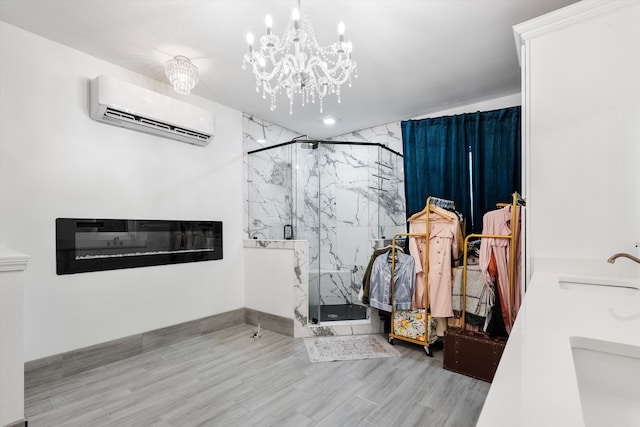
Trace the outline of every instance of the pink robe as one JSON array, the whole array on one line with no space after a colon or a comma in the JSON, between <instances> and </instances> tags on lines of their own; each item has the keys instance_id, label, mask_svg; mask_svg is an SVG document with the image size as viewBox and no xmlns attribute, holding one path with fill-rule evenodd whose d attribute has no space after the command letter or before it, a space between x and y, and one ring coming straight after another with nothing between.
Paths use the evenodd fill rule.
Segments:
<instances>
[{"instance_id":1,"label":"pink robe","mask_svg":"<svg viewBox=\"0 0 640 427\"><path fill-rule=\"evenodd\" d=\"M511 255L510 246L510 239L498 238L482 238L480 250L479 264L488 282L492 281L488 269L492 252L495 258L498 275L498 293L500 298L496 299L496 303L500 302L506 330L510 332L521 302L521 276L520 255L521 251L520 244L520 227L518 226L516 236L515 246L514 293L514 306L510 310L511 299L509 261ZM486 213L483 218L483 227L482 234L511 235L511 205L506 207ZM517 215L519 224L519 208Z\"/></svg>"}]
</instances>

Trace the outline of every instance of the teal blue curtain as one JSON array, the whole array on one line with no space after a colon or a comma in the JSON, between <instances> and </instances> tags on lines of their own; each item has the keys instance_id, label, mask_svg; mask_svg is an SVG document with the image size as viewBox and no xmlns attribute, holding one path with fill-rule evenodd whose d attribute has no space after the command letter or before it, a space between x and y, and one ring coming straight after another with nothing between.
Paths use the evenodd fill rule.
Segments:
<instances>
[{"instance_id":1,"label":"teal blue curtain","mask_svg":"<svg viewBox=\"0 0 640 427\"><path fill-rule=\"evenodd\" d=\"M457 210L465 214L470 211L470 200L468 150L468 133L467 128L470 124L465 115L429 119L405 121L401 123L403 143L403 154L407 216L422 210L428 197L433 196L455 201Z\"/></svg>"},{"instance_id":2,"label":"teal blue curtain","mask_svg":"<svg viewBox=\"0 0 640 427\"><path fill-rule=\"evenodd\" d=\"M428 195L453 200L457 208L466 218L467 232L480 232L482 228L482 216L489 210L495 209L497 202L509 202L514 191L520 192L521 182L521 153L520 107L427 119L403 121L401 125L403 142L407 216L423 209Z\"/></svg>"},{"instance_id":3,"label":"teal blue curtain","mask_svg":"<svg viewBox=\"0 0 640 427\"><path fill-rule=\"evenodd\" d=\"M474 231L480 232L482 227L481 217L488 211L495 209L498 202L511 202L514 191L521 192L521 137L520 106L511 108L478 113L480 123L477 142L470 147L473 160L474 210L475 218Z\"/></svg>"}]
</instances>

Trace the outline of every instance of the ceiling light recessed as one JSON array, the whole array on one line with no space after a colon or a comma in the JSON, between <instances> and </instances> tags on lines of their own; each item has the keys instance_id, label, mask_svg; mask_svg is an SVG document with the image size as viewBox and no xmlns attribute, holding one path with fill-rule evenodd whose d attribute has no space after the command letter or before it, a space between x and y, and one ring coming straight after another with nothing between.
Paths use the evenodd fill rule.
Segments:
<instances>
[{"instance_id":1,"label":"ceiling light recessed","mask_svg":"<svg viewBox=\"0 0 640 427\"><path fill-rule=\"evenodd\" d=\"M333 117L330 116L323 118L323 123L326 125L332 125L336 123L336 119Z\"/></svg>"}]
</instances>

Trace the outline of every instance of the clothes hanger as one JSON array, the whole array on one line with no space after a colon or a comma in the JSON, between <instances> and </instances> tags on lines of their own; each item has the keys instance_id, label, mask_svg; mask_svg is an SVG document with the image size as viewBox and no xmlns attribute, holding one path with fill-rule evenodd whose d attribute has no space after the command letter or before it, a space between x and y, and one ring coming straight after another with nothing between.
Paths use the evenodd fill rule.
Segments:
<instances>
[{"instance_id":1,"label":"clothes hanger","mask_svg":"<svg viewBox=\"0 0 640 427\"><path fill-rule=\"evenodd\" d=\"M515 196L515 199L518 206L526 206L526 202L519 193L518 194L517 192L512 195ZM496 207L501 208L499 207L504 207L513 205L513 202L511 203L500 202L496 204Z\"/></svg>"},{"instance_id":2,"label":"clothes hanger","mask_svg":"<svg viewBox=\"0 0 640 427\"><path fill-rule=\"evenodd\" d=\"M429 211L435 213L441 217L446 219L449 221L451 221L456 217L454 213L448 211L436 205L429 205Z\"/></svg>"},{"instance_id":3,"label":"clothes hanger","mask_svg":"<svg viewBox=\"0 0 640 427\"><path fill-rule=\"evenodd\" d=\"M384 250L388 252L392 249L392 245L388 245L381 248L379 249ZM395 250L400 252L404 253L404 249L400 246L396 245Z\"/></svg>"},{"instance_id":4,"label":"clothes hanger","mask_svg":"<svg viewBox=\"0 0 640 427\"><path fill-rule=\"evenodd\" d=\"M458 217L455 214L448 211L445 209L455 209L455 202L451 200L444 199L432 196L428 196L425 208L418 212L410 216L407 221L409 222L417 220L428 212L433 212L449 220L451 220ZM434 210L439 208L439 211Z\"/></svg>"},{"instance_id":5,"label":"clothes hanger","mask_svg":"<svg viewBox=\"0 0 640 427\"><path fill-rule=\"evenodd\" d=\"M425 220L424 216L426 215L427 211L431 213L432 212L449 221L451 221L456 218L455 214L433 204L429 204L426 208L418 212L409 217L408 222L417 221L423 221Z\"/></svg>"},{"instance_id":6,"label":"clothes hanger","mask_svg":"<svg viewBox=\"0 0 640 427\"><path fill-rule=\"evenodd\" d=\"M411 222L417 220L421 217L424 216L427 210L427 208L425 208L420 211L414 214L408 218L407 222Z\"/></svg>"}]
</instances>

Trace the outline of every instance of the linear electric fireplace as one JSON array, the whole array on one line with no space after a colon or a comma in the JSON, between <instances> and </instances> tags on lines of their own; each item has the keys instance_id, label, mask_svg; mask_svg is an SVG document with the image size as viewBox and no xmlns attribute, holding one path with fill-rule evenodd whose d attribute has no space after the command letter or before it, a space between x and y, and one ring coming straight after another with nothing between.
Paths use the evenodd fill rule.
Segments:
<instances>
[{"instance_id":1,"label":"linear electric fireplace","mask_svg":"<svg viewBox=\"0 0 640 427\"><path fill-rule=\"evenodd\" d=\"M141 220L125 219L100 219L56 218L56 247L57 275L65 274L181 263L223 259L222 243L222 221Z\"/></svg>"}]
</instances>

